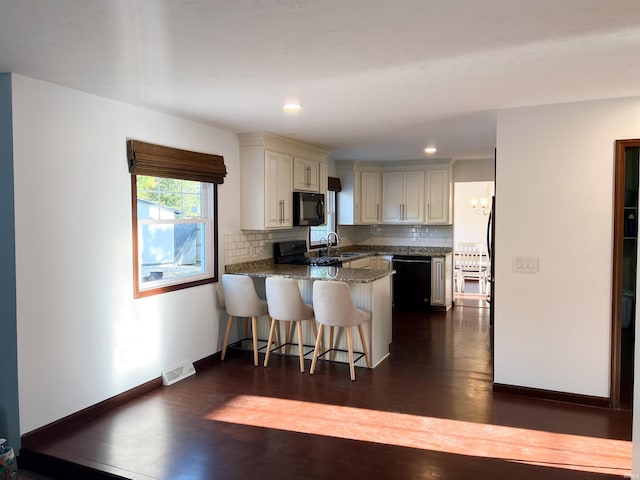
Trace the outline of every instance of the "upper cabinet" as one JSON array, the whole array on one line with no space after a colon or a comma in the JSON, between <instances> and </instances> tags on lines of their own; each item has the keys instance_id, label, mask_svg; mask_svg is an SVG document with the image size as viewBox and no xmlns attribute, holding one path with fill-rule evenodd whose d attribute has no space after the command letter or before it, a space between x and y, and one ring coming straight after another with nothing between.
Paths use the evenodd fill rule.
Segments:
<instances>
[{"instance_id":1,"label":"upper cabinet","mask_svg":"<svg viewBox=\"0 0 640 480\"><path fill-rule=\"evenodd\" d=\"M337 169L341 182L341 190L338 194L338 225L377 224L381 222L381 174L380 167L350 163L338 163Z\"/></svg>"},{"instance_id":2,"label":"upper cabinet","mask_svg":"<svg viewBox=\"0 0 640 480\"><path fill-rule=\"evenodd\" d=\"M428 164L421 162L344 162L337 162L338 174L342 183L342 190L338 195L338 224L343 225L374 224L427 224L442 225L451 224L452 193L451 178L451 169L449 164Z\"/></svg>"},{"instance_id":3,"label":"upper cabinet","mask_svg":"<svg viewBox=\"0 0 640 480\"><path fill-rule=\"evenodd\" d=\"M320 179L320 169L326 177L327 152L313 147L269 134L262 133L258 134L238 134L240 145L241 225L242 230L258 230L292 228L292 199L295 188L294 181L295 165L299 164L298 160L304 159L305 165L302 169L301 179L308 187L301 190L318 191L322 188L326 189L326 179ZM311 174L305 167L311 167Z\"/></svg>"},{"instance_id":4,"label":"upper cabinet","mask_svg":"<svg viewBox=\"0 0 640 480\"><path fill-rule=\"evenodd\" d=\"M354 168L353 164L338 165L337 171L341 182L341 190L337 195L337 223L340 225L356 225L360 224L361 179L361 172Z\"/></svg>"},{"instance_id":5,"label":"upper cabinet","mask_svg":"<svg viewBox=\"0 0 640 480\"><path fill-rule=\"evenodd\" d=\"M395 171L382 173L382 223L409 223L416 224L424 222L424 171Z\"/></svg>"},{"instance_id":6,"label":"upper cabinet","mask_svg":"<svg viewBox=\"0 0 640 480\"><path fill-rule=\"evenodd\" d=\"M427 185L426 187L427 209L426 224L451 224L451 214L452 192L450 186L450 177L448 169L439 169L437 170L429 170L427 173Z\"/></svg>"},{"instance_id":7,"label":"upper cabinet","mask_svg":"<svg viewBox=\"0 0 640 480\"><path fill-rule=\"evenodd\" d=\"M361 206L360 224L377 224L381 222L381 176L380 172L376 171L363 170L360 174Z\"/></svg>"},{"instance_id":8,"label":"upper cabinet","mask_svg":"<svg viewBox=\"0 0 640 480\"><path fill-rule=\"evenodd\" d=\"M301 191L319 192L319 162L300 157L294 157L294 168L293 172L294 174L293 189Z\"/></svg>"},{"instance_id":9,"label":"upper cabinet","mask_svg":"<svg viewBox=\"0 0 640 480\"><path fill-rule=\"evenodd\" d=\"M264 198L265 220L265 228L279 228L292 226L292 185L293 157L289 155L279 153L268 150L265 150L265 156L266 168Z\"/></svg>"}]
</instances>

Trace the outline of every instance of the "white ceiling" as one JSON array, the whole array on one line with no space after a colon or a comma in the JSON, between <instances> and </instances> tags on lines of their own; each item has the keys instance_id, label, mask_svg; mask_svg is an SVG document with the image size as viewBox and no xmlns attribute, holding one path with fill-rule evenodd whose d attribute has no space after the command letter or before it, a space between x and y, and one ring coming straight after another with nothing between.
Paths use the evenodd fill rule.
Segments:
<instances>
[{"instance_id":1,"label":"white ceiling","mask_svg":"<svg viewBox=\"0 0 640 480\"><path fill-rule=\"evenodd\" d=\"M500 108L615 97L640 96L640 0L117 0L0 0L0 71L9 71L242 132L265 131L329 147L335 159L400 160L424 158L423 148L430 143L438 147L437 158L493 158L496 111ZM283 114L282 105L293 99L303 104L303 111L295 116Z\"/></svg>"}]
</instances>

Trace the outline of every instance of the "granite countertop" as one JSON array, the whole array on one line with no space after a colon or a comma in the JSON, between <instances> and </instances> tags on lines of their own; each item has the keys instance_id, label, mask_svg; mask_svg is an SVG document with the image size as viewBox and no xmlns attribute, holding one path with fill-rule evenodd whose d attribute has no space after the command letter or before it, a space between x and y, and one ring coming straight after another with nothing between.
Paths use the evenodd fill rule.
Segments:
<instances>
[{"instance_id":1,"label":"granite countertop","mask_svg":"<svg viewBox=\"0 0 640 480\"><path fill-rule=\"evenodd\" d=\"M354 283L369 283L396 273L392 270L353 269L331 266L312 266L298 265L273 264L269 265L257 265L249 266L245 265L242 269L228 273L242 274L254 277L264 278L274 276L280 276L302 280L327 280L340 281Z\"/></svg>"},{"instance_id":2,"label":"granite countertop","mask_svg":"<svg viewBox=\"0 0 640 480\"><path fill-rule=\"evenodd\" d=\"M452 247L429 247L395 246L358 245L352 245L350 246L341 247L336 250L336 255L340 255L340 253L359 253L373 255L406 255L436 257L443 257L454 252L453 251Z\"/></svg>"}]
</instances>

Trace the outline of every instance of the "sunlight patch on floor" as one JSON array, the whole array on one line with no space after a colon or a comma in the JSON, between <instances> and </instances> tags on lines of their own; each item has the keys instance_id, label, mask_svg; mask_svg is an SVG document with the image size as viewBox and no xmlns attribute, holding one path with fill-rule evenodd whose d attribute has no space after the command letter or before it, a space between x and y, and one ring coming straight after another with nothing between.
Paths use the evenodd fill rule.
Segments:
<instances>
[{"instance_id":1,"label":"sunlight patch on floor","mask_svg":"<svg viewBox=\"0 0 640 480\"><path fill-rule=\"evenodd\" d=\"M597 473L613 474L622 476L631 474L632 442L547 432L511 427L491 425L389 412L248 395L242 395L233 398L206 416L210 420L317 435L456 454L499 459L535 465Z\"/></svg>"}]
</instances>

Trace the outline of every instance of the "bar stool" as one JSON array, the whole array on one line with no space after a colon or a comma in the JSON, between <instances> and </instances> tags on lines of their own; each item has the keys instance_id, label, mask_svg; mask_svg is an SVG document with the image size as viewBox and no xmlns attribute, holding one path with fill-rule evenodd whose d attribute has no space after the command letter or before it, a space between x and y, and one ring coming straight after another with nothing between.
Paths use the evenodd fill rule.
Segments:
<instances>
[{"instance_id":1,"label":"bar stool","mask_svg":"<svg viewBox=\"0 0 640 480\"><path fill-rule=\"evenodd\" d=\"M248 276L244 275L224 274L222 280L226 309L229 316L221 355L221 360L225 359L229 338L234 317L242 317L251 318L253 347L254 355L254 365L258 367L258 349L257 318L265 315L269 316L267 302L259 298L256 292L253 280ZM271 344L271 340L268 344L267 352Z\"/></svg>"},{"instance_id":2,"label":"bar stool","mask_svg":"<svg viewBox=\"0 0 640 480\"><path fill-rule=\"evenodd\" d=\"M317 332L314 316L313 307L304 303L300 291L297 280L291 278L279 277L268 277L265 282L268 310L272 320L268 343L269 347L274 339L274 334L280 321L289 322L293 323L297 329L300 367L300 371L304 373L303 326L303 322L310 321L315 336ZM271 349L268 347L265 358L264 365L267 368L270 357ZM289 343L289 339L287 334L286 343L275 348L274 350L281 348Z\"/></svg>"},{"instance_id":3,"label":"bar stool","mask_svg":"<svg viewBox=\"0 0 640 480\"><path fill-rule=\"evenodd\" d=\"M366 343L362 324L371 319L371 312L357 308L353 303L348 283L335 281L315 281L313 285L313 302L316 320L319 326L310 373L314 373L317 361L321 348L323 331L325 326L346 328L347 336L351 380L355 380L354 358L352 332L352 326L358 326L359 333L367 366L372 367Z\"/></svg>"}]
</instances>

